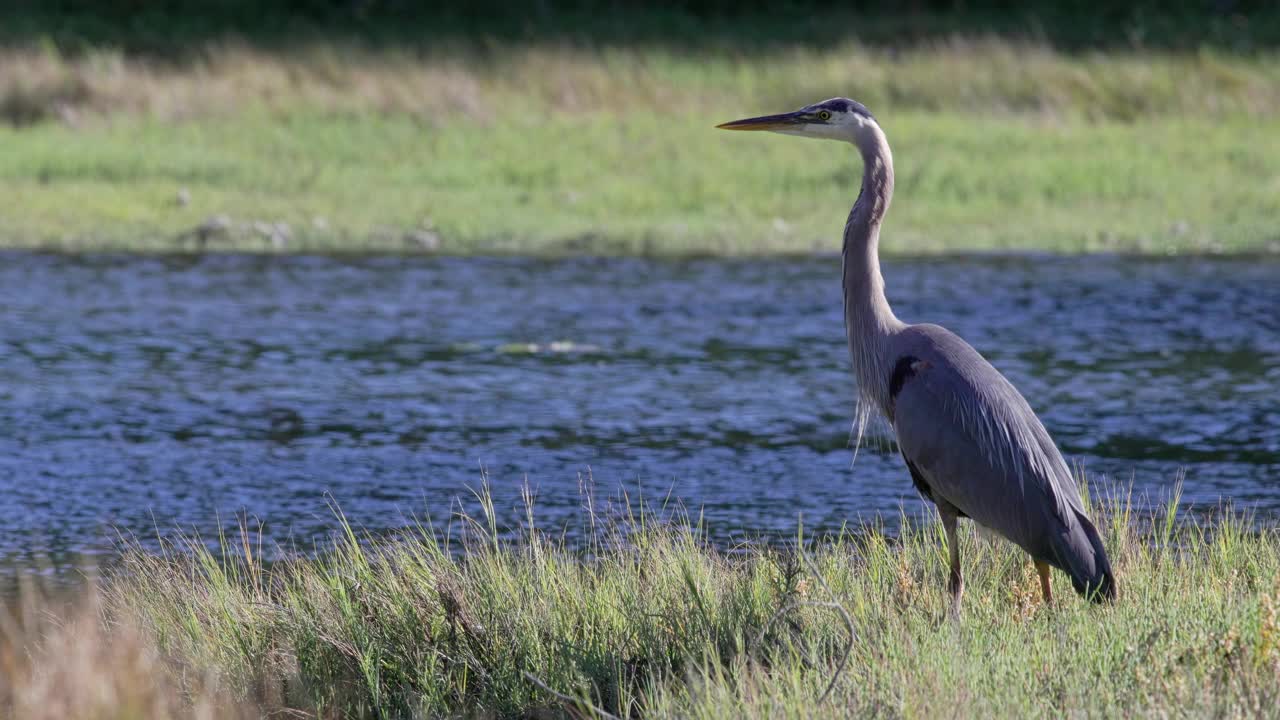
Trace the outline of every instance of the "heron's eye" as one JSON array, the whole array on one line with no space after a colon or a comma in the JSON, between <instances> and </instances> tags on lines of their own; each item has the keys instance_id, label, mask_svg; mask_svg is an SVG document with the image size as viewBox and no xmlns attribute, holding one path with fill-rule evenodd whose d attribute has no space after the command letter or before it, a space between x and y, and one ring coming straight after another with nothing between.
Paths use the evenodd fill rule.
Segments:
<instances>
[{"instance_id":1,"label":"heron's eye","mask_svg":"<svg viewBox=\"0 0 1280 720\"><path fill-rule=\"evenodd\" d=\"M823 121L828 121L832 116L831 111L823 110L818 113L818 118Z\"/></svg>"}]
</instances>

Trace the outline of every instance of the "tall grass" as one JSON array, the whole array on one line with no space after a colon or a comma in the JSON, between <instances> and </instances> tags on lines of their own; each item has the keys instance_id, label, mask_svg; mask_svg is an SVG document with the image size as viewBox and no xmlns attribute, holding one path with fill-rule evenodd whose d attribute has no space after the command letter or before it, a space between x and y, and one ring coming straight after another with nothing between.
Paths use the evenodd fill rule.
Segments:
<instances>
[{"instance_id":1,"label":"tall grass","mask_svg":"<svg viewBox=\"0 0 1280 720\"><path fill-rule=\"evenodd\" d=\"M241 692L218 686L218 672L205 672L168 653L155 643L155 634L136 625L134 613L104 607L101 587L91 581L72 594L65 587L52 591L28 575L23 577L17 595L0 599L0 717L27 720L154 720L183 717L211 720L258 717L257 709L239 700Z\"/></svg>"},{"instance_id":2,"label":"tall grass","mask_svg":"<svg viewBox=\"0 0 1280 720\"><path fill-rule=\"evenodd\" d=\"M937 523L907 523L896 537L874 529L786 546L713 547L695 524L638 515L607 523L592 517L590 538L571 545L537 530L530 510L519 540L504 540L492 516L464 520L468 530L453 542L425 527L391 540L364 537L349 524L330 552L267 564L248 533L217 555L198 541L170 547L162 554L131 550L105 586L106 616L146 637L148 652L171 663L163 677L186 694L213 687L266 713L291 709L325 717L795 717L868 715L990 717L1276 715L1280 694L1280 536L1228 511L1211 518L1140 517L1125 496L1094 507L1122 587L1116 604L1097 608L1068 593L1064 576L1055 577L1061 592L1053 607L1042 604L1031 563L1005 543L968 530L961 538L968 590L961 620L947 620L944 539Z\"/></svg>"}]
</instances>

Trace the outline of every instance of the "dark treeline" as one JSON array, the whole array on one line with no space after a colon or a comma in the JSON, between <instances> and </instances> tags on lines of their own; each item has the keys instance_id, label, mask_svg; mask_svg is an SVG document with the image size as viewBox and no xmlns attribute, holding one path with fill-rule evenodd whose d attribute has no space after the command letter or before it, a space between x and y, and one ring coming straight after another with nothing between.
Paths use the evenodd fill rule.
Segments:
<instances>
[{"instance_id":1,"label":"dark treeline","mask_svg":"<svg viewBox=\"0 0 1280 720\"><path fill-rule=\"evenodd\" d=\"M960 35L990 35L1048 43L1065 50L1126 47L1188 49L1209 46L1240 53L1280 46L1280 4L1272 0L1174 0L1125 3L1070 0L858 0L837 3L814 0L690 0L653 4L636 0L529 0L521 3L498 0L382 0L6 0L0 4L0 44L51 43L67 53L105 45L137 53L181 56L196 51L205 43L232 40L270 46L326 40L426 49L463 43L481 48L504 42L565 42L579 44L643 44L728 50L782 44L815 44L851 39L874 45L906 45Z\"/></svg>"}]
</instances>

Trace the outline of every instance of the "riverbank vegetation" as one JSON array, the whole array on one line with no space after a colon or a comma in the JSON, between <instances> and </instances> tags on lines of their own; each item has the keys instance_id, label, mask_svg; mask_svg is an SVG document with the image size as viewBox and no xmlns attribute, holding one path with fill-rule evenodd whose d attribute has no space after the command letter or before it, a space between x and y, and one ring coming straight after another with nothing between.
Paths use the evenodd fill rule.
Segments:
<instances>
[{"instance_id":1,"label":"riverbank vegetation","mask_svg":"<svg viewBox=\"0 0 1280 720\"><path fill-rule=\"evenodd\" d=\"M144 15L116 23L28 8L0 31L0 165L0 246L77 250L429 251L454 253L733 254L833 252L859 176L853 152L782 137L737 136L713 130L718 122L846 94L864 100L880 117L895 148L899 192L885 230L885 252L907 253L985 249L1151 252L1280 251L1273 219L1280 211L1280 56L1271 44L1274 19L1267 13L1165 23L1117 22L1110 30L1020 18L1016 27L969 16L836 15L805 11L777 20L636 14L544 16L489 29L470 15L404 27L391 22L291 26L287 16L266 16L258 30L228 26L232 12L204 19Z\"/></svg>"},{"instance_id":2,"label":"riverbank vegetation","mask_svg":"<svg viewBox=\"0 0 1280 720\"><path fill-rule=\"evenodd\" d=\"M5 625L3 710L24 717L73 717L27 712L63 696L90 707L127 709L80 717L244 716L289 711L317 717L733 717L892 716L1022 717L1103 716L1268 716L1280 705L1280 536L1228 511L1175 518L1171 508L1142 514L1124 496L1092 503L1122 585L1115 605L1094 607L1074 595L1061 575L1054 605L1043 604L1031 563L1005 543L968 530L962 536L968 590L961 620L947 619L944 540L937 523L909 522L893 537L873 528L787 545L714 547L688 518L622 513L610 520L586 512L572 543L557 529L539 530L530 509L514 536L499 531L491 503L481 518L456 520L449 538L426 525L396 538L369 539L349 526L328 552L265 563L251 532L217 543L181 542L160 553L129 549L120 567L96 584L98 603L73 620L50 622L25 635Z\"/></svg>"}]
</instances>

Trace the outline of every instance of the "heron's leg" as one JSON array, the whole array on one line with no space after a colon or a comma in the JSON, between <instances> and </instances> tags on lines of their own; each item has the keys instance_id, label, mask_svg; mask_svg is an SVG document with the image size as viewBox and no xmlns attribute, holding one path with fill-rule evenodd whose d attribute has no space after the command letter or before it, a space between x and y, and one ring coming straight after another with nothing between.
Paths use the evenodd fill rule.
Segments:
<instances>
[{"instance_id":1,"label":"heron's leg","mask_svg":"<svg viewBox=\"0 0 1280 720\"><path fill-rule=\"evenodd\" d=\"M1038 573L1044 601L1047 604L1052 604L1052 595L1050 579L1050 566L1045 562L1037 560L1034 563Z\"/></svg>"},{"instance_id":2,"label":"heron's leg","mask_svg":"<svg viewBox=\"0 0 1280 720\"><path fill-rule=\"evenodd\" d=\"M950 572L948 586L951 595L953 616L958 617L960 613L961 603L963 592L963 581L957 533L957 514L949 509L940 508L940 515L947 537L947 541L950 558Z\"/></svg>"}]
</instances>

